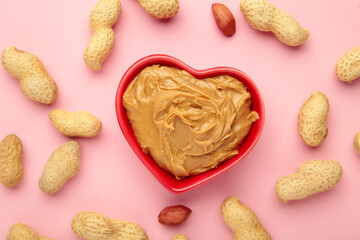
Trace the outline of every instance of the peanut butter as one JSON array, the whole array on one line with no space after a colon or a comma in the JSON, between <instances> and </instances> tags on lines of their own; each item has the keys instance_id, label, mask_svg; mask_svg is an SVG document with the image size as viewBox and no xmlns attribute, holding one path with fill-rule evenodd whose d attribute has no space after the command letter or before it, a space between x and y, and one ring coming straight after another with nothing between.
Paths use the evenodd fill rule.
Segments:
<instances>
[{"instance_id":1,"label":"peanut butter","mask_svg":"<svg viewBox=\"0 0 360 240\"><path fill-rule=\"evenodd\" d=\"M153 65L142 70L130 84L123 97L123 103L129 120L136 138L142 149L146 154L150 154L156 163L163 169L171 173L178 179L191 175L198 174L217 167L222 162L232 157L238 153L237 149L249 132L253 122L259 118L258 114L250 109L251 101L251 96L242 82L230 76L226 75L203 79L197 79L186 71L166 66Z\"/></svg>"}]
</instances>

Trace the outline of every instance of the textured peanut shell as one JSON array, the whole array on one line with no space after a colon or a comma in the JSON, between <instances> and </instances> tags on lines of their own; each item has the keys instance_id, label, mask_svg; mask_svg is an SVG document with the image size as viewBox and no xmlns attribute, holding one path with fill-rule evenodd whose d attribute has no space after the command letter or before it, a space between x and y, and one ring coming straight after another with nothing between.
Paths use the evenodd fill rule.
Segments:
<instances>
[{"instance_id":1,"label":"textured peanut shell","mask_svg":"<svg viewBox=\"0 0 360 240\"><path fill-rule=\"evenodd\" d=\"M279 178L275 185L275 190L278 197L280 201L285 203L291 200L295 200L302 199L317 193L333 188L340 180L342 176L343 171L341 165L337 161L333 160L322 160L315 159L306 162L300 165L295 173L288 175Z\"/></svg>"},{"instance_id":2,"label":"textured peanut shell","mask_svg":"<svg viewBox=\"0 0 360 240\"><path fill-rule=\"evenodd\" d=\"M329 102L327 98L324 94L319 91L314 91L311 95L309 99L303 104L299 112L298 117L298 130L300 135L303 140L308 146L315 147L321 144L327 135L328 131L327 124L327 120L329 109Z\"/></svg>"},{"instance_id":3,"label":"textured peanut shell","mask_svg":"<svg viewBox=\"0 0 360 240\"><path fill-rule=\"evenodd\" d=\"M183 234L177 234L173 236L171 240L189 240L189 238Z\"/></svg>"},{"instance_id":4,"label":"textured peanut shell","mask_svg":"<svg viewBox=\"0 0 360 240\"><path fill-rule=\"evenodd\" d=\"M46 104L51 104L56 100L58 93L57 85L54 81L49 75L46 70L39 58L32 54L28 52L22 51L17 49L13 46L9 46L2 52L1 61L4 68L11 76L15 78L19 81L20 87L25 96L31 99L31 100Z\"/></svg>"},{"instance_id":5,"label":"textured peanut shell","mask_svg":"<svg viewBox=\"0 0 360 240\"><path fill-rule=\"evenodd\" d=\"M93 33L93 35L90 40L87 46L83 56L85 62L88 67L95 71L101 70L101 65L109 55L114 47L115 41L115 34L112 28L117 21L121 12L121 2L118 0L100 0L95 6L92 10L89 19L89 25Z\"/></svg>"},{"instance_id":6,"label":"textured peanut shell","mask_svg":"<svg viewBox=\"0 0 360 240\"><path fill-rule=\"evenodd\" d=\"M268 240L272 239L255 214L249 207L241 203L239 199L235 196L231 196L226 198L223 202L221 206L221 210L222 216L225 222L233 232L233 240L248 240L252 239L261 240Z\"/></svg>"},{"instance_id":7,"label":"textured peanut shell","mask_svg":"<svg viewBox=\"0 0 360 240\"><path fill-rule=\"evenodd\" d=\"M138 0L138 1L143 8L144 8L147 13L154 17L158 19L167 19L173 17L178 12L179 6L179 1L177 0Z\"/></svg>"},{"instance_id":8,"label":"textured peanut shell","mask_svg":"<svg viewBox=\"0 0 360 240\"><path fill-rule=\"evenodd\" d=\"M95 136L100 133L101 129L102 129L102 125L101 121L88 112L84 111L72 112L68 112L64 110L57 109L50 112L49 117L53 124L60 133L67 136L72 137L91 137Z\"/></svg>"},{"instance_id":9,"label":"textured peanut shell","mask_svg":"<svg viewBox=\"0 0 360 240\"><path fill-rule=\"evenodd\" d=\"M339 79L343 81L351 83L351 82L359 77L360 77L360 46L358 46L345 53L344 55L340 57L336 64L335 71L336 69L336 74Z\"/></svg>"},{"instance_id":10,"label":"textured peanut shell","mask_svg":"<svg viewBox=\"0 0 360 240\"><path fill-rule=\"evenodd\" d=\"M46 164L42 175L39 181L39 186L42 191L46 193L54 193L58 191L68 180L76 175L80 167L81 153L80 149L80 145L75 141L69 141L57 148L52 154L48 160Z\"/></svg>"},{"instance_id":11,"label":"textured peanut shell","mask_svg":"<svg viewBox=\"0 0 360 240\"><path fill-rule=\"evenodd\" d=\"M144 230L138 225L134 223L128 221L122 220L111 219L99 213L95 212L83 212L78 214L73 218L72 223L72 228L75 234L83 239L88 240L147 240L148 238Z\"/></svg>"},{"instance_id":12,"label":"textured peanut shell","mask_svg":"<svg viewBox=\"0 0 360 240\"><path fill-rule=\"evenodd\" d=\"M11 134L6 136L0 143L0 181L4 186L9 187L13 187L19 184L23 178L23 147L21 141L15 134Z\"/></svg>"},{"instance_id":13,"label":"textured peanut shell","mask_svg":"<svg viewBox=\"0 0 360 240\"><path fill-rule=\"evenodd\" d=\"M18 224L14 224L9 228L7 236L7 240L52 240L51 238L45 237L39 235L30 227L26 225L21 223L16 223Z\"/></svg>"},{"instance_id":14,"label":"textured peanut shell","mask_svg":"<svg viewBox=\"0 0 360 240\"><path fill-rule=\"evenodd\" d=\"M289 46L297 46L303 44L309 37L309 31L305 29L289 14L273 5L269 2L265 0L242 0L240 4L240 9L245 18L250 25L254 28L261 31L268 31L273 32L276 37L282 42Z\"/></svg>"},{"instance_id":15,"label":"textured peanut shell","mask_svg":"<svg viewBox=\"0 0 360 240\"><path fill-rule=\"evenodd\" d=\"M353 142L353 144L357 152L360 154L360 132L358 132L355 136Z\"/></svg>"}]
</instances>

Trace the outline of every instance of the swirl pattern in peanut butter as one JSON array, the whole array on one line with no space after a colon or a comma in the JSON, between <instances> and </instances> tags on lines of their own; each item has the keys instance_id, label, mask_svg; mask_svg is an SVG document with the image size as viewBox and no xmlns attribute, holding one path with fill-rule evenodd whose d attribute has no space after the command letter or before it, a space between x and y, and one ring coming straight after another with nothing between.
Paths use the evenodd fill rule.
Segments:
<instances>
[{"instance_id":1,"label":"swirl pattern in peanut butter","mask_svg":"<svg viewBox=\"0 0 360 240\"><path fill-rule=\"evenodd\" d=\"M155 162L162 168L171 173L178 179L198 174L217 167L222 162L232 157L238 153L237 149L249 132L252 125L259 117L257 113L251 110L251 96L242 82L230 76L226 75L202 79L197 79L186 71L166 66L153 65L142 70L134 80L129 85L123 97L123 104L137 141L145 153L151 155Z\"/></svg>"}]
</instances>

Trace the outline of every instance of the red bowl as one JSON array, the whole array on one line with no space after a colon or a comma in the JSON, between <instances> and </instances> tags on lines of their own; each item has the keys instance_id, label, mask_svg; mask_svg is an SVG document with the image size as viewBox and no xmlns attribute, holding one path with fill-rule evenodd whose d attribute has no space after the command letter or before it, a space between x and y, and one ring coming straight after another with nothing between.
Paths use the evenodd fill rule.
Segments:
<instances>
[{"instance_id":1,"label":"red bowl","mask_svg":"<svg viewBox=\"0 0 360 240\"><path fill-rule=\"evenodd\" d=\"M134 63L124 74L119 84L117 91L115 104L117 117L120 127L126 139L133 150L142 162L147 168L162 185L170 191L174 193L180 193L191 189L219 175L232 167L245 157L253 148L257 142L261 134L264 124L264 104L260 93L254 82L244 73L237 69L226 67L217 67L204 70L196 70L177 59L167 55L155 54L143 58ZM238 149L238 154L234 157L222 163L216 168L203 173L185 178L178 182L173 175L160 168L151 157L143 152L135 137L131 126L128 120L125 109L123 106L123 95L131 81L137 76L139 72L145 68L155 64L164 65L184 70L188 72L198 79L223 75L229 75L243 82L252 97L252 104L251 108L257 112L260 118L253 125L248 135L241 144Z\"/></svg>"}]
</instances>

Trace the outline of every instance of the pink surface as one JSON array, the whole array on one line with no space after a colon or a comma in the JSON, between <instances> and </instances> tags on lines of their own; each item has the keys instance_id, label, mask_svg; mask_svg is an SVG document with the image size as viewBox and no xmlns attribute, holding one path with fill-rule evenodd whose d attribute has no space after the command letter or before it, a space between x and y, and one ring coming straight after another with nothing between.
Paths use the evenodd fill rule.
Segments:
<instances>
[{"instance_id":1,"label":"pink surface","mask_svg":"<svg viewBox=\"0 0 360 240\"><path fill-rule=\"evenodd\" d=\"M290 12L310 31L310 39L300 48L290 48L278 41L273 35L256 31L248 25L239 10L239 1L223 0L237 19L237 32L232 38L225 37L217 28L211 12L212 1L199 1L183 0L178 13L171 21L161 22L147 15L135 0L122 0L123 11L115 28L116 46L100 72L96 73L86 67L81 56L91 35L87 17L97 0L60 1L30 0L0 2L0 51L11 43L20 49L34 53L42 60L49 73L59 85L59 95L57 101L48 107L27 99L21 92L18 83L0 67L0 138L14 132L20 137L24 145L24 179L17 188L10 189L0 186L0 236L4 239L10 225L17 222L26 223L42 234L57 239L79 239L72 231L70 226L73 216L81 211L98 211L110 217L129 220L140 224L147 232L151 239L164 240L169 239L176 233L185 233L191 240L214 239L232 239L231 232L222 220L219 208L223 199L230 195L236 195L256 212L261 221L274 239L304 239L351 240L360 238L358 223L360 195L359 186L360 157L353 148L352 141L356 132L360 130L359 122L360 112L356 105L359 100L360 83L345 84L337 79L334 72L335 63L342 54L359 44L360 32L356 31L360 9L358 0L337 1L333 0L297 1L273 0L274 4ZM164 53L178 58L196 69L224 66L237 68L250 75L262 92L266 107L266 119L264 131L256 147L243 161L222 175L188 192L178 195L169 192L147 170L129 147L120 130L116 119L114 103L116 89L120 79L128 67L138 59L153 53ZM55 108L62 108L70 111L87 110L102 120L104 128L98 137L87 139L77 139L82 147L82 164L78 175L70 181L57 194L49 195L40 192L37 183L46 161L55 148L71 139L59 134L48 119L48 113ZM293 172L300 163L314 158L338 160L344 168L343 180L333 189L300 201L283 204L276 198L273 185L280 176ZM310 148L303 143L297 133L297 113L302 104L314 90L320 90L328 96L331 106L328 122L329 135L319 148ZM175 227L164 227L157 222L157 215L164 206L183 203L194 211L185 224Z\"/></svg>"}]
</instances>

